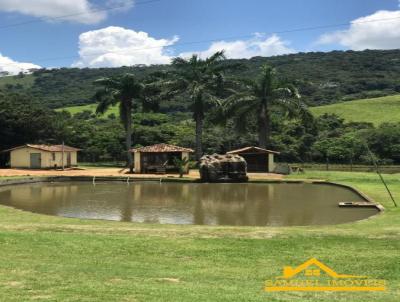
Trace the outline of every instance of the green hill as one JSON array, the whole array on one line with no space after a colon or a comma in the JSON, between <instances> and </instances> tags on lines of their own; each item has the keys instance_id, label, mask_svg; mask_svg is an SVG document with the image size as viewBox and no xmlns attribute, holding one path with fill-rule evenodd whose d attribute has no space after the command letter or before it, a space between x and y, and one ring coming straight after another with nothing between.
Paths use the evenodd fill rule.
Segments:
<instances>
[{"instance_id":1,"label":"green hill","mask_svg":"<svg viewBox=\"0 0 400 302\"><path fill-rule=\"evenodd\" d=\"M325 113L335 114L343 118L347 121L360 122L370 122L376 125L380 124L383 122L400 121L400 94L397 95L375 98L350 101L321 106L311 107L310 109L314 115L319 116ZM95 104L88 104L90 105L72 106L56 109L59 110L65 110L73 114L85 111L89 111L94 113L97 105ZM112 114L119 115L118 107L112 107L106 112L105 116Z\"/></svg>"},{"instance_id":2,"label":"green hill","mask_svg":"<svg viewBox=\"0 0 400 302\"><path fill-rule=\"evenodd\" d=\"M396 122L400 121L400 94L397 95L375 98L357 100L316 107L312 107L311 110L317 116L321 115L325 113L336 114L347 121L360 122L370 122L376 125L378 125L384 122Z\"/></svg>"},{"instance_id":3,"label":"green hill","mask_svg":"<svg viewBox=\"0 0 400 302\"><path fill-rule=\"evenodd\" d=\"M85 111L89 111L93 113L95 113L97 105L98 104L90 104L86 105L76 106L72 106L56 109L58 111L64 110L69 112L73 115L77 113ZM117 117L119 114L119 110L117 106L112 106L114 107L109 108L105 114L103 115L115 114Z\"/></svg>"}]
</instances>

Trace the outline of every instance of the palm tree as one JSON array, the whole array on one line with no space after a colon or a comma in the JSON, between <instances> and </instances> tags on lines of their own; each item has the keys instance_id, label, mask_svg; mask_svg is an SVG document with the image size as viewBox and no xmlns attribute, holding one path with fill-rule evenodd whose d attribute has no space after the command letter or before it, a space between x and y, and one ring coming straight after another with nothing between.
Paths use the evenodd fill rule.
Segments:
<instances>
[{"instance_id":1,"label":"palm tree","mask_svg":"<svg viewBox=\"0 0 400 302\"><path fill-rule=\"evenodd\" d=\"M225 64L221 64L225 58L224 51L220 51L207 58L202 60L199 56L195 55L187 59L179 57L173 59L172 64L175 69L174 76L174 80L169 82L170 94L180 94L187 95L191 101L191 108L196 125L195 138L196 136L196 143L195 152L197 161L202 155L202 141L203 125L206 112L212 107L221 105L219 97L223 87L224 77L223 73L230 67Z\"/></svg>"},{"instance_id":2,"label":"palm tree","mask_svg":"<svg viewBox=\"0 0 400 302\"><path fill-rule=\"evenodd\" d=\"M242 92L235 93L225 100L224 107L225 113L227 116L234 114L240 115L236 122L243 124L238 126L243 127L247 117L255 115L257 120L258 135L259 147L264 148L270 146L271 122L271 106L279 106L292 116L299 115L303 117L310 116L309 112L304 104L300 100L300 96L296 88L290 84L281 83L277 78L275 69L267 65L263 65L261 74L257 80L244 81L245 86Z\"/></svg>"},{"instance_id":3,"label":"palm tree","mask_svg":"<svg viewBox=\"0 0 400 302\"><path fill-rule=\"evenodd\" d=\"M143 83L139 81L133 74L126 74L119 77L102 78L95 81L94 83L103 87L95 93L95 98L98 103L96 110L97 115L105 113L110 106L119 104L120 118L125 130L125 138L127 161L127 165L130 169L130 173L133 173L133 160L130 150L132 146L132 135L133 131L132 126L132 113L135 102L139 101L143 101L145 88Z\"/></svg>"}]
</instances>

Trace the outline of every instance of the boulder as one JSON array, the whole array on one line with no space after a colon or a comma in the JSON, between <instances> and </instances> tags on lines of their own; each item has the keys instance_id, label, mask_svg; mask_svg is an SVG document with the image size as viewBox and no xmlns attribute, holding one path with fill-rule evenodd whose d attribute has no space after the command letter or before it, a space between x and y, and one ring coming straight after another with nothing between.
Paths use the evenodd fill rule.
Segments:
<instances>
[{"instance_id":1,"label":"boulder","mask_svg":"<svg viewBox=\"0 0 400 302\"><path fill-rule=\"evenodd\" d=\"M200 175L202 182L244 182L248 181L247 172L247 166L246 162L243 157L233 154L220 155L218 154L211 155L206 155L201 157L199 165Z\"/></svg>"}]
</instances>

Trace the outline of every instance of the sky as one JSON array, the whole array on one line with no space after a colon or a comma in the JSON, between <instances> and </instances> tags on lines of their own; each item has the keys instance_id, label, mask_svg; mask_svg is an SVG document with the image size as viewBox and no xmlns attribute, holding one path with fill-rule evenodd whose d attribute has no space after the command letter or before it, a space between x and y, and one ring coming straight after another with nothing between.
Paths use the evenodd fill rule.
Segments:
<instances>
[{"instance_id":1,"label":"sky","mask_svg":"<svg viewBox=\"0 0 400 302\"><path fill-rule=\"evenodd\" d=\"M204 58L223 48L228 58L250 58L256 56L270 56L300 52L341 50L392 49L400 48L400 0L129 0L0 0L0 71L14 74L31 68L88 67L114 67L141 64L168 64L174 56L187 57L195 53Z\"/></svg>"}]
</instances>

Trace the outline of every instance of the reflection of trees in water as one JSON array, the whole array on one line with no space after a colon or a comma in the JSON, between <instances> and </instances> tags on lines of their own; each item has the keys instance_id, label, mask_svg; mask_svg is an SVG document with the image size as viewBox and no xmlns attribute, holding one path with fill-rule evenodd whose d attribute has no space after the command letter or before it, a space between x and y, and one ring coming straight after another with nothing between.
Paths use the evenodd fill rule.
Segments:
<instances>
[{"instance_id":1,"label":"reflection of trees in water","mask_svg":"<svg viewBox=\"0 0 400 302\"><path fill-rule=\"evenodd\" d=\"M206 216L205 212L203 208L203 205L201 200L196 200L194 201L193 212L193 222L194 224L203 225L206 223Z\"/></svg>"},{"instance_id":2,"label":"reflection of trees in water","mask_svg":"<svg viewBox=\"0 0 400 302\"><path fill-rule=\"evenodd\" d=\"M122 190L121 191L121 199L120 201L121 205L120 209L121 215L121 219L119 220L126 222L131 222L132 220L133 211L132 196L132 192L135 197L135 193L140 194L140 191L136 193L130 185L128 186Z\"/></svg>"},{"instance_id":3,"label":"reflection of trees in water","mask_svg":"<svg viewBox=\"0 0 400 302\"><path fill-rule=\"evenodd\" d=\"M200 223L204 221L204 217L211 216L215 217L217 224L226 225L265 225L268 220L268 215L270 208L267 198L263 198L263 196L268 196L269 187L260 187L259 190L254 190L247 184L209 184L207 185L200 185L194 189L193 195L196 199L196 204L194 214L194 221Z\"/></svg>"},{"instance_id":4,"label":"reflection of trees in water","mask_svg":"<svg viewBox=\"0 0 400 302\"><path fill-rule=\"evenodd\" d=\"M181 203L187 201L190 193L189 188L190 184L162 183L141 183L132 185L132 189L134 190L134 203L142 203L144 202L148 204L158 205L169 204L176 204Z\"/></svg>"},{"instance_id":5,"label":"reflection of trees in water","mask_svg":"<svg viewBox=\"0 0 400 302\"><path fill-rule=\"evenodd\" d=\"M24 210L44 214L57 215L59 207L68 206L71 199L78 191L78 186L67 184L32 184L30 185L24 185L12 187L0 193L0 199L3 204Z\"/></svg>"},{"instance_id":6,"label":"reflection of trees in water","mask_svg":"<svg viewBox=\"0 0 400 302\"><path fill-rule=\"evenodd\" d=\"M174 206L177 207L182 206L182 212L187 206L187 202L189 194L189 187L184 184L164 184L151 182L153 183L136 183L129 185L123 195L125 197L121 199L121 221L132 221L134 211L143 218L143 222L154 223L159 223L161 218L162 212L153 210L159 208L160 210L164 207ZM190 214L188 210L188 215Z\"/></svg>"}]
</instances>

